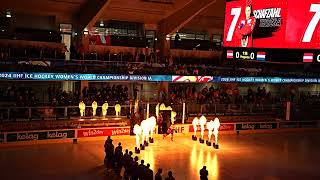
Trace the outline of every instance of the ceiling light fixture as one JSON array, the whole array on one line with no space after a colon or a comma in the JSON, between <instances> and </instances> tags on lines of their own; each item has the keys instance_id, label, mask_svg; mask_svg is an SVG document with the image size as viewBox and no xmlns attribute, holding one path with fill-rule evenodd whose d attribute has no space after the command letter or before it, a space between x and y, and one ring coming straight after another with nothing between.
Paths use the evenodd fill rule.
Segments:
<instances>
[{"instance_id":1,"label":"ceiling light fixture","mask_svg":"<svg viewBox=\"0 0 320 180\"><path fill-rule=\"evenodd\" d=\"M12 16L10 10L7 10L6 12L6 16L7 18L11 18Z\"/></svg>"},{"instance_id":2,"label":"ceiling light fixture","mask_svg":"<svg viewBox=\"0 0 320 180\"><path fill-rule=\"evenodd\" d=\"M99 25L102 27L104 26L104 22L102 21L101 20Z\"/></svg>"}]
</instances>

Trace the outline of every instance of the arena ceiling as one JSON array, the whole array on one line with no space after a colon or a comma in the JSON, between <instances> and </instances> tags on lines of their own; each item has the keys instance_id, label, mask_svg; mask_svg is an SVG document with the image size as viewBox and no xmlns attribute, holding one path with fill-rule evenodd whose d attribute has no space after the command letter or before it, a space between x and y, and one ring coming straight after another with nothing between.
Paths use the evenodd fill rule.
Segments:
<instances>
[{"instance_id":1,"label":"arena ceiling","mask_svg":"<svg viewBox=\"0 0 320 180\"><path fill-rule=\"evenodd\" d=\"M167 3L145 2L148 0L4 0L0 2L0 11L4 14L6 10L10 10L14 16L14 14L25 14L45 16L54 16L64 23L71 22L79 25L79 29L92 26L101 21L116 20L134 22L138 22L148 24L155 24L158 26L165 26L165 33L171 33L182 28L193 29L201 31L222 31L223 27L225 4L225 0L171 0L173 3Z\"/></svg>"}]
</instances>

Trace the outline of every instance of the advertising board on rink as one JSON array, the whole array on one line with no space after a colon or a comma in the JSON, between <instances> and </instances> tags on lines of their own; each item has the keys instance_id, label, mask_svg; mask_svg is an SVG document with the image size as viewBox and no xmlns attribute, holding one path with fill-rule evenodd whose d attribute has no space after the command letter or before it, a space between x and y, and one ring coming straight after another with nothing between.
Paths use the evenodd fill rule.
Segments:
<instances>
[{"instance_id":1,"label":"advertising board on rink","mask_svg":"<svg viewBox=\"0 0 320 180\"><path fill-rule=\"evenodd\" d=\"M13 132L7 133L7 142L25 141L38 140L60 139L74 138L75 136L75 130L59 130L55 131L54 130L50 131L39 131L21 132Z\"/></svg>"},{"instance_id":2,"label":"advertising board on rink","mask_svg":"<svg viewBox=\"0 0 320 180\"><path fill-rule=\"evenodd\" d=\"M236 130L254 130L271 129L277 129L278 127L276 122L250 122L246 123L236 123Z\"/></svg>"},{"instance_id":3,"label":"advertising board on rink","mask_svg":"<svg viewBox=\"0 0 320 180\"><path fill-rule=\"evenodd\" d=\"M77 130L77 136L78 138L87 137L92 137L109 136L115 136L126 135L130 135L130 127L112 127L110 128L99 128L81 129Z\"/></svg>"}]
</instances>

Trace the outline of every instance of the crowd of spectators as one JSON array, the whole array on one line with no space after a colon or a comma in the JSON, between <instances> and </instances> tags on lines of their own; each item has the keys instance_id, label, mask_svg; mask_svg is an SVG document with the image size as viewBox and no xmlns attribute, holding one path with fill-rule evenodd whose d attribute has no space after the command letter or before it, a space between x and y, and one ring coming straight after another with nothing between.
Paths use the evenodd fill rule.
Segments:
<instances>
[{"instance_id":1,"label":"crowd of spectators","mask_svg":"<svg viewBox=\"0 0 320 180\"><path fill-rule=\"evenodd\" d=\"M320 92L318 95L314 94L312 94L309 92L307 93L301 93L300 96L299 100L301 104L305 104L320 105Z\"/></svg>"},{"instance_id":2,"label":"crowd of spectators","mask_svg":"<svg viewBox=\"0 0 320 180\"><path fill-rule=\"evenodd\" d=\"M40 99L36 98L36 93L32 87L17 87L14 85L6 87L0 87L0 98L2 102L15 102L16 106L20 107L31 106L35 106L39 104L39 100Z\"/></svg>"},{"instance_id":3,"label":"crowd of spectators","mask_svg":"<svg viewBox=\"0 0 320 180\"><path fill-rule=\"evenodd\" d=\"M100 105L107 101L109 104L113 105L118 103L121 104L125 104L129 99L129 94L128 87L120 85L107 86L99 88L93 87L83 87L82 92L78 91L70 92L64 91L60 88L50 87L48 88L46 94L48 99L48 103L40 102L39 99L43 94L37 92L31 87L17 87L14 85L6 87L0 87L0 98L2 102L10 102L14 103L16 107L36 106L41 105L64 106L78 106L80 100L83 100L87 106L91 106L92 102L95 101ZM81 93L84 95L81 98Z\"/></svg>"},{"instance_id":4,"label":"crowd of spectators","mask_svg":"<svg viewBox=\"0 0 320 180\"><path fill-rule=\"evenodd\" d=\"M144 50L138 49L134 52L122 52L114 53L107 51L104 53L90 52L86 52L82 46L78 47L71 46L70 51L71 60L65 61L65 54L68 50L65 48L52 48L40 46L27 46L3 45L0 45L0 60L7 63L8 60L18 63L17 59L26 61L33 58L41 58L50 61L50 67L45 67L37 68L36 71L51 72L105 73L132 74L142 75L149 74L187 75L236 76L278 76L283 77L287 76L294 77L318 77L318 72L320 68L319 66L306 67L302 64L295 64L285 65L268 63L239 61L221 61L217 59L189 57L168 57L160 58L159 53L152 50ZM35 71L35 65L13 64L9 64L11 69L19 71ZM2 68L8 69L9 66L3 66Z\"/></svg>"},{"instance_id":5,"label":"crowd of spectators","mask_svg":"<svg viewBox=\"0 0 320 180\"><path fill-rule=\"evenodd\" d=\"M117 104L125 104L129 99L129 97L128 86L116 85L111 86L113 87L107 86L99 88L93 87L84 87L81 92L77 91L73 92L68 92L60 90L56 91L56 89L52 88L48 88L48 91L49 101L52 105L69 106L77 106L82 99L86 106L91 106L93 101L96 101L100 107L103 103L107 102L112 105Z\"/></svg>"},{"instance_id":6,"label":"crowd of spectators","mask_svg":"<svg viewBox=\"0 0 320 180\"><path fill-rule=\"evenodd\" d=\"M65 47L55 47L55 48L47 46L35 45L18 45L4 44L0 44L0 60L4 61L5 60L9 60L7 59L14 61L16 57L18 60L22 60L35 58L52 59L65 59L65 52L68 51Z\"/></svg>"},{"instance_id":7,"label":"crowd of spectators","mask_svg":"<svg viewBox=\"0 0 320 180\"><path fill-rule=\"evenodd\" d=\"M243 104L241 103L255 104L272 103L271 92L266 91L265 87L262 88L258 87L256 92L249 87L246 95L241 95L239 89L237 88L232 89L228 88L214 88L212 85L209 89L206 85L201 91L196 91L196 87L188 85L184 86L180 85L181 86L175 86L170 94L170 101L176 104L180 104L185 101L200 104Z\"/></svg>"},{"instance_id":8,"label":"crowd of spectators","mask_svg":"<svg viewBox=\"0 0 320 180\"><path fill-rule=\"evenodd\" d=\"M77 106L82 99L87 106L91 106L92 102L96 101L100 107L103 103L107 102L111 105L119 104L128 105L130 99L136 99L139 90L135 87L132 91L129 91L128 87L123 85L108 85L98 88L93 86L89 87L85 87L80 91L67 92L59 88L49 87L46 92L38 92L32 87L17 86L13 84L14 85L0 87L0 96L1 102L12 102L15 106L19 107L44 105L59 106ZM288 100L300 104L320 104L320 93L302 92L293 92L289 91L286 93L272 95L265 87L258 87L256 90L249 87L246 93L241 93L237 87L233 89L220 87L206 86L200 90L194 85L184 84L186 85L178 84L180 85L175 85L169 89L169 95L166 97L174 104L181 104L184 102L202 104L267 104L279 102L281 100L285 101ZM44 98L48 101L40 100Z\"/></svg>"}]
</instances>

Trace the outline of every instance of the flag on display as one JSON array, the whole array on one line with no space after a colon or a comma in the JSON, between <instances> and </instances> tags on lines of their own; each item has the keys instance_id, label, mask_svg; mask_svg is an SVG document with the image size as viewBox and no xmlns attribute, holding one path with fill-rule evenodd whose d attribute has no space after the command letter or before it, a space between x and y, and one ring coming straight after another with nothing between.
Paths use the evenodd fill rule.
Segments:
<instances>
[{"instance_id":1,"label":"flag on display","mask_svg":"<svg viewBox=\"0 0 320 180\"><path fill-rule=\"evenodd\" d=\"M264 52L257 52L257 60L261 60L264 61L265 59L266 53Z\"/></svg>"},{"instance_id":2,"label":"flag on display","mask_svg":"<svg viewBox=\"0 0 320 180\"><path fill-rule=\"evenodd\" d=\"M230 58L228 59L233 58L233 50L227 50L227 58Z\"/></svg>"},{"instance_id":3,"label":"flag on display","mask_svg":"<svg viewBox=\"0 0 320 180\"><path fill-rule=\"evenodd\" d=\"M314 62L313 61L313 53L304 53L303 58L303 62L310 63Z\"/></svg>"}]
</instances>

